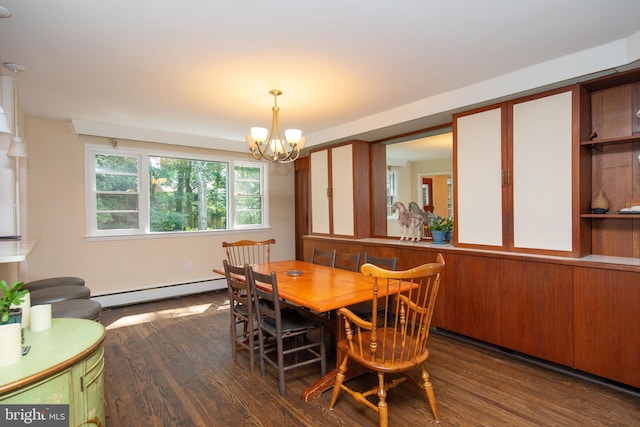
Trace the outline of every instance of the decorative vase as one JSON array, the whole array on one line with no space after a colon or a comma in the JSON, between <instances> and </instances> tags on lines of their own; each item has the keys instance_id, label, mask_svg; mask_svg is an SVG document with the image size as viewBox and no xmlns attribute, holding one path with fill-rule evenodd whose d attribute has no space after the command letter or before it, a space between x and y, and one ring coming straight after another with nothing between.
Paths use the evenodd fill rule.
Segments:
<instances>
[{"instance_id":1,"label":"decorative vase","mask_svg":"<svg viewBox=\"0 0 640 427\"><path fill-rule=\"evenodd\" d=\"M609 208L609 203L602 193L602 189L591 203L591 206L593 213L598 214L603 214L607 212Z\"/></svg>"}]
</instances>

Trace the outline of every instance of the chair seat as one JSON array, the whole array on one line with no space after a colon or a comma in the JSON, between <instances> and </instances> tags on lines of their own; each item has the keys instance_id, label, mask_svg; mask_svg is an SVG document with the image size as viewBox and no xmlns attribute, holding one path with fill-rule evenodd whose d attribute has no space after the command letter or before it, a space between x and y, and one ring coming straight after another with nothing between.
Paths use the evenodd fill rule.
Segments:
<instances>
[{"instance_id":1,"label":"chair seat","mask_svg":"<svg viewBox=\"0 0 640 427\"><path fill-rule=\"evenodd\" d=\"M31 292L43 289L60 286L69 285L85 286L85 280L81 278L77 277L52 277L54 278L49 278L32 281L28 282L23 285L23 289L29 290Z\"/></svg>"},{"instance_id":2,"label":"chair seat","mask_svg":"<svg viewBox=\"0 0 640 427\"><path fill-rule=\"evenodd\" d=\"M294 310L287 310L282 312L281 320L282 324L282 330L283 336L286 336L287 334L306 330L314 329L320 326L321 323L310 320L299 314ZM270 327L274 333L277 333L276 328L276 324L274 319L266 318L264 321L264 325Z\"/></svg>"},{"instance_id":3,"label":"chair seat","mask_svg":"<svg viewBox=\"0 0 640 427\"><path fill-rule=\"evenodd\" d=\"M31 303L32 305L49 304L61 301L80 299L86 299L90 298L90 289L84 286L72 285L63 285L54 287L37 290L30 293Z\"/></svg>"},{"instance_id":4,"label":"chair seat","mask_svg":"<svg viewBox=\"0 0 640 427\"><path fill-rule=\"evenodd\" d=\"M75 299L73 300L60 301L51 304L52 312L52 318L78 318L98 321L100 318L102 306L99 302L88 299Z\"/></svg>"}]
</instances>

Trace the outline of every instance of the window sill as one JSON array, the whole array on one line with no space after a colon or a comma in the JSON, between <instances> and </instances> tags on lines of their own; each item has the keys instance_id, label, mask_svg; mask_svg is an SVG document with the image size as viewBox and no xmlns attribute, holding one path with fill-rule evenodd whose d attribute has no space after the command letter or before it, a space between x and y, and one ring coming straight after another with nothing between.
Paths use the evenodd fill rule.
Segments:
<instances>
[{"instance_id":1,"label":"window sill","mask_svg":"<svg viewBox=\"0 0 640 427\"><path fill-rule=\"evenodd\" d=\"M85 235L84 239L88 242L105 241L130 240L159 239L172 238L188 238L205 237L229 235L251 232L269 232L273 229L270 227L261 227L259 228L250 228L231 230L192 231L188 232L166 232L135 234L118 234L94 236Z\"/></svg>"}]
</instances>

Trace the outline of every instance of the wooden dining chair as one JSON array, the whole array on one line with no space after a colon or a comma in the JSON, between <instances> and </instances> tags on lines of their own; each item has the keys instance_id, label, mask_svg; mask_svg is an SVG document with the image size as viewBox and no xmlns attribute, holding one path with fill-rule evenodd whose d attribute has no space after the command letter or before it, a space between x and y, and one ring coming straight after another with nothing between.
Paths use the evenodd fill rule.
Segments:
<instances>
[{"instance_id":1,"label":"wooden dining chair","mask_svg":"<svg viewBox=\"0 0 640 427\"><path fill-rule=\"evenodd\" d=\"M233 361L237 361L237 352L238 348L248 350L249 354L250 368L251 372L254 372L255 351L257 347L256 334L256 320L254 310L253 294L251 291L251 287L246 278L246 270L245 266L240 267L231 265L227 260L223 260L224 269L228 287L229 302L230 308L230 335Z\"/></svg>"},{"instance_id":2,"label":"wooden dining chair","mask_svg":"<svg viewBox=\"0 0 640 427\"><path fill-rule=\"evenodd\" d=\"M393 258L380 257L376 257L370 256L365 251L363 260L363 264L368 264L366 263L372 264L385 269L395 271L397 267L398 256L394 256Z\"/></svg>"},{"instance_id":3,"label":"wooden dining chair","mask_svg":"<svg viewBox=\"0 0 640 427\"><path fill-rule=\"evenodd\" d=\"M391 258L369 256L365 251L363 262L363 264L372 264L388 270L395 271L397 267L397 256ZM367 320L371 320L371 315L373 308L371 301L365 301L348 307L350 310L360 317ZM382 298L378 298L378 310L379 312L384 309Z\"/></svg>"},{"instance_id":4,"label":"wooden dining chair","mask_svg":"<svg viewBox=\"0 0 640 427\"><path fill-rule=\"evenodd\" d=\"M295 368L319 362L322 377L326 374L326 353L324 339L324 324L304 317L296 310L282 310L282 302L279 297L276 273L264 274L253 271L252 267L247 264L247 278L252 290L254 297L258 327L258 333L261 375L266 375L266 363L276 368L278 372L280 395L285 396L285 372ZM262 289L257 283L262 286L267 285L269 290ZM274 343L267 345L268 339Z\"/></svg>"},{"instance_id":5,"label":"wooden dining chair","mask_svg":"<svg viewBox=\"0 0 640 427\"><path fill-rule=\"evenodd\" d=\"M244 266L244 264L266 263L270 262L270 256L271 246L275 244L276 240L272 238L264 241L242 240L234 242L223 242L222 245L225 249L228 262L234 266Z\"/></svg>"},{"instance_id":6,"label":"wooden dining chair","mask_svg":"<svg viewBox=\"0 0 640 427\"><path fill-rule=\"evenodd\" d=\"M233 242L222 242L222 246L225 250L228 263L233 266L242 267L246 264L266 263L270 262L270 258L271 246L275 244L276 240L272 238L267 240L260 241L248 240L246 239ZM244 326L245 333L249 329L246 323Z\"/></svg>"},{"instance_id":7,"label":"wooden dining chair","mask_svg":"<svg viewBox=\"0 0 640 427\"><path fill-rule=\"evenodd\" d=\"M330 408L334 407L340 392L345 391L358 402L379 413L379 426L388 427L387 391L408 379L423 390L435 419L438 420L436 401L429 375L424 366L429 354L427 346L431 320L442 273L445 267L443 255L438 254L436 262L401 271L391 271L369 264L364 264L361 268L361 273L374 277L372 300L373 309L371 321L366 321L345 308L338 309L339 321L344 323L346 338L338 342L338 347L345 355L339 366L330 403ZM349 360L377 373L378 384L367 391L359 392L347 387L343 384ZM408 291L396 295L393 299L393 307L385 304L383 318L379 320L377 308L379 290L396 286L400 282L411 282L414 286ZM399 374L398 378L385 382L385 374ZM378 400L377 406L366 398L377 394ZM409 372L420 367L420 375L417 379Z\"/></svg>"},{"instance_id":8,"label":"wooden dining chair","mask_svg":"<svg viewBox=\"0 0 640 427\"><path fill-rule=\"evenodd\" d=\"M323 265L331 267L335 267L336 254L336 250L320 250L313 246L311 258L311 263L316 264Z\"/></svg>"},{"instance_id":9,"label":"wooden dining chair","mask_svg":"<svg viewBox=\"0 0 640 427\"><path fill-rule=\"evenodd\" d=\"M350 254L352 253L336 253L334 265L335 268L340 268L345 270L358 272L360 268L361 253Z\"/></svg>"}]
</instances>

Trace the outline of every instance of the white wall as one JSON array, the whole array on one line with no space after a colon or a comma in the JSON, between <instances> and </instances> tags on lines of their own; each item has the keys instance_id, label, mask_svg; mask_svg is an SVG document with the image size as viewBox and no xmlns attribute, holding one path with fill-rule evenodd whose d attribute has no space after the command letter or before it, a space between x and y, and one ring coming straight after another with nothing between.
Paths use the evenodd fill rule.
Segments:
<instances>
[{"instance_id":1,"label":"white wall","mask_svg":"<svg viewBox=\"0 0 640 427\"><path fill-rule=\"evenodd\" d=\"M218 278L211 270L222 265L224 254L221 241L233 241L247 238L261 240L273 237L278 242L272 252L272 260L295 258L294 227L294 185L292 164L271 166L269 179L271 231L229 232L214 236L153 238L126 240L85 241L84 143L111 145L106 138L75 135L71 123L30 118L27 122L29 144L27 169L28 189L28 238L39 242L28 258L28 280L68 275L83 277L94 295ZM211 150L162 144L160 148L163 152L174 151L211 154ZM137 141L118 140L121 147L141 147L150 144ZM227 157L246 158L244 154L217 151ZM192 262L192 271L186 268L187 260Z\"/></svg>"}]
</instances>

